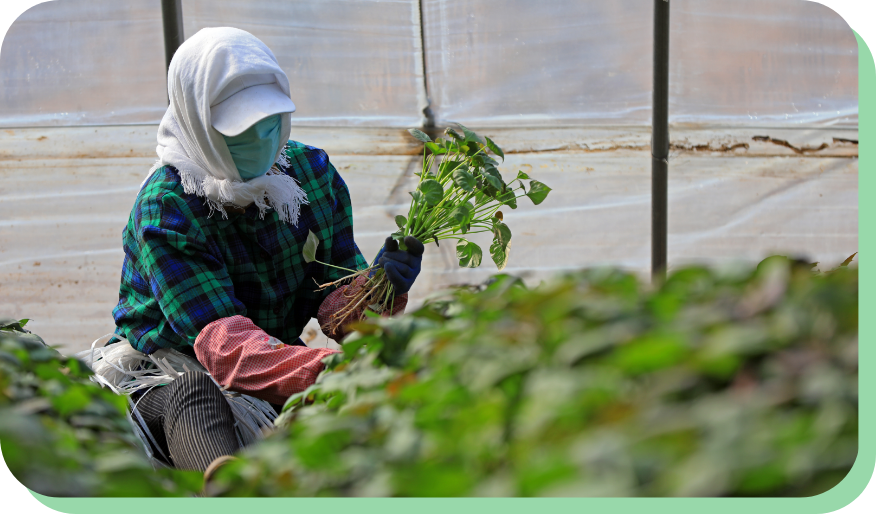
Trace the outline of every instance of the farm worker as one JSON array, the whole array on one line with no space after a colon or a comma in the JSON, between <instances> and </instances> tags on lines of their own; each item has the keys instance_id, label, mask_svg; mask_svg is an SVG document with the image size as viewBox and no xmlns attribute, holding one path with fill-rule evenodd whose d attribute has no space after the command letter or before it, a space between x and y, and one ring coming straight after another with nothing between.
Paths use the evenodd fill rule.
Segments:
<instances>
[{"instance_id":1,"label":"farm worker","mask_svg":"<svg viewBox=\"0 0 876 514\"><path fill-rule=\"evenodd\" d=\"M312 384L324 365L320 361L335 350L307 348L298 337L309 320L316 316L327 336L340 341L344 328L332 331L327 328L333 312L346 305L344 289L362 284L352 284L330 291L314 291L316 284L331 282L350 273L303 259L301 250L310 230L319 237L317 260L344 268L361 269L368 266L355 242L350 197L347 186L323 150L289 140L291 113L295 111L287 78L270 49L250 33L232 28L208 28L200 31L180 46L170 65L168 75L169 106L158 128L157 162L138 193L123 237L124 257L118 305L112 310L118 333L145 355L169 347L195 357L223 387L277 404ZM149 429L177 468L204 470L214 461L238 450L232 413L219 388L204 373L188 372L163 387L153 388L136 401ZM397 244L383 252L380 261L397 294L393 315L402 311L407 302L407 293L419 273L423 245L412 238L406 241L408 251L400 251Z\"/></svg>"}]
</instances>

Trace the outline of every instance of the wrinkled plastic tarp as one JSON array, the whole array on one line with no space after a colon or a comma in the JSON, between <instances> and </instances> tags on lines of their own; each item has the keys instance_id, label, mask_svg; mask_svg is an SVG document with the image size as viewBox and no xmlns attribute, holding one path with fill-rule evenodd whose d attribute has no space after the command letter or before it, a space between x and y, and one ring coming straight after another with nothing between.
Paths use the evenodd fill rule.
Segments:
<instances>
[{"instance_id":1,"label":"wrinkled plastic tarp","mask_svg":"<svg viewBox=\"0 0 876 514\"><path fill-rule=\"evenodd\" d=\"M294 122L303 125L404 127L420 124L427 87L436 121L459 121L474 126L647 125L650 119L652 52L652 5L642 0L558 0L550 2L519 0L339 0L312 2L297 0L234 1L182 0L186 36L203 27L229 25L250 31L271 47L290 79L297 107ZM670 122L717 125L814 126L857 126L857 45L853 32L840 16L820 4L803 0L673 0L671 9ZM160 3L155 0L57 0L32 7L13 24L3 43L0 65L0 125L7 127L157 123L166 107Z\"/></svg>"},{"instance_id":2,"label":"wrinkled plastic tarp","mask_svg":"<svg viewBox=\"0 0 876 514\"><path fill-rule=\"evenodd\" d=\"M653 56L653 11L651 3L638 0L533 2L525 0L426 0L424 11L429 88L437 118L482 126L549 126L586 123L620 125L650 124ZM671 5L669 122L745 125L857 125L857 44L854 34L842 18L827 7L803 0L673 0Z\"/></svg>"}]
</instances>

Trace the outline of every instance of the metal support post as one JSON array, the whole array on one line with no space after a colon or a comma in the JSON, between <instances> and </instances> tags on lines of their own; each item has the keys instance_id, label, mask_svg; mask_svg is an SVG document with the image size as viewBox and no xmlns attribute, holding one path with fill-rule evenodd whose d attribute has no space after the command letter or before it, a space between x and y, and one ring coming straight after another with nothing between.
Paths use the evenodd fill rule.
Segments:
<instances>
[{"instance_id":1,"label":"metal support post","mask_svg":"<svg viewBox=\"0 0 876 514\"><path fill-rule=\"evenodd\" d=\"M651 243L652 265L652 281L662 281L666 278L667 258L667 191L669 144L668 121L669 53L669 0L654 0L654 41L652 138L651 142L652 164L652 239Z\"/></svg>"},{"instance_id":2,"label":"metal support post","mask_svg":"<svg viewBox=\"0 0 876 514\"><path fill-rule=\"evenodd\" d=\"M163 24L165 55L167 69L169 66L173 55L184 40L183 22L182 13L181 0L161 0L161 5Z\"/></svg>"}]
</instances>

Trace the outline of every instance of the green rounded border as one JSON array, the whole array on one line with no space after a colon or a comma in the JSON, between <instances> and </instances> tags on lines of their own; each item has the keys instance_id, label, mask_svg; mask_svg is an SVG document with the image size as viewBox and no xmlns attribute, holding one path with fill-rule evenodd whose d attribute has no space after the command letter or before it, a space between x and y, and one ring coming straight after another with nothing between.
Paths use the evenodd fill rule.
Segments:
<instances>
[{"instance_id":1,"label":"green rounded border","mask_svg":"<svg viewBox=\"0 0 876 514\"><path fill-rule=\"evenodd\" d=\"M648 513L697 514L707 511L711 514L736 514L744 509L746 514L784 512L823 514L840 509L849 504L863 492L873 474L876 457L874 439L860 438L857 461L844 480L830 491L811 498L684 498L639 498L451 499L422 498L418 499L283 498L227 499L173 498L58 498L45 496L31 492L35 498L49 508L72 514L126 513L190 514L193 509L209 509L211 514L240 514L244 508L265 509L269 512L279 512L283 509L304 509L325 512L373 511L382 513L415 511L419 514L442 513L448 509L473 512L487 509L527 513L535 507L542 509L611 511L615 513ZM872 140L876 132L875 95L860 93L876 91L876 70L871 52L861 37L856 32L859 54L859 140ZM875 177L863 171L872 168L871 156L865 151L859 151L859 220L874 219L875 206L863 200L865 192L876 193ZM873 434L874 410L873 405L874 375L863 373L859 379L860 434ZM859 268L860 290L860 312L870 312L876 283L870 270L864 266ZM859 228L859 250L865 261L870 254L876 254L873 237ZM859 340L868 340L875 330L871 317L861 316ZM873 362L872 349L864 345L859 345L860 362Z\"/></svg>"}]
</instances>

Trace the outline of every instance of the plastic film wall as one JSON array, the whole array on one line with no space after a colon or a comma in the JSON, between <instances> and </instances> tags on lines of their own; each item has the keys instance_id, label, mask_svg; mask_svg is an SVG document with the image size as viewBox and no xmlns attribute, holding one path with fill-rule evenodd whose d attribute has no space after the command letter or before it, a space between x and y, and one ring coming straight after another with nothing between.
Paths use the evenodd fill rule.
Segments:
<instances>
[{"instance_id":1,"label":"plastic film wall","mask_svg":"<svg viewBox=\"0 0 876 514\"><path fill-rule=\"evenodd\" d=\"M110 0L59 0L36 5L19 17L10 28L0 50L0 124L7 127L157 123L166 109L167 100L161 14L159 0L114 1Z\"/></svg>"},{"instance_id":2,"label":"plastic film wall","mask_svg":"<svg viewBox=\"0 0 876 514\"><path fill-rule=\"evenodd\" d=\"M424 104L421 43L418 3L414 1L331 0L311 1L270 0L260 1L219 0L183 0L185 34L190 35L205 27L234 26L253 33L271 48L290 80L292 96L297 108L292 121L297 124L338 125L419 126Z\"/></svg>"},{"instance_id":3,"label":"plastic film wall","mask_svg":"<svg viewBox=\"0 0 876 514\"><path fill-rule=\"evenodd\" d=\"M477 126L647 125L650 120L652 5L645 0L558 0L546 3L517 0L361 0L301 1L182 0L186 36L204 27L228 25L248 30L271 46L290 79L297 110L295 124L338 126L408 126L420 124L427 92L436 121L458 121ZM839 16L825 6L803 0L672 0L670 121L677 124L800 126L855 126L857 122L857 47L853 32ZM157 123L166 106L160 0L56 0L31 8L12 25L0 53L0 125L7 127Z\"/></svg>"},{"instance_id":4,"label":"plastic film wall","mask_svg":"<svg viewBox=\"0 0 876 514\"><path fill-rule=\"evenodd\" d=\"M428 84L437 118L484 126L586 124L643 125L650 124L653 17L651 2L636 0L591 1L563 0L541 3L522 0L424 0ZM670 74L670 122L744 125L857 124L857 44L853 32L839 15L817 3L800 0L673 0L671 9Z\"/></svg>"}]
</instances>

